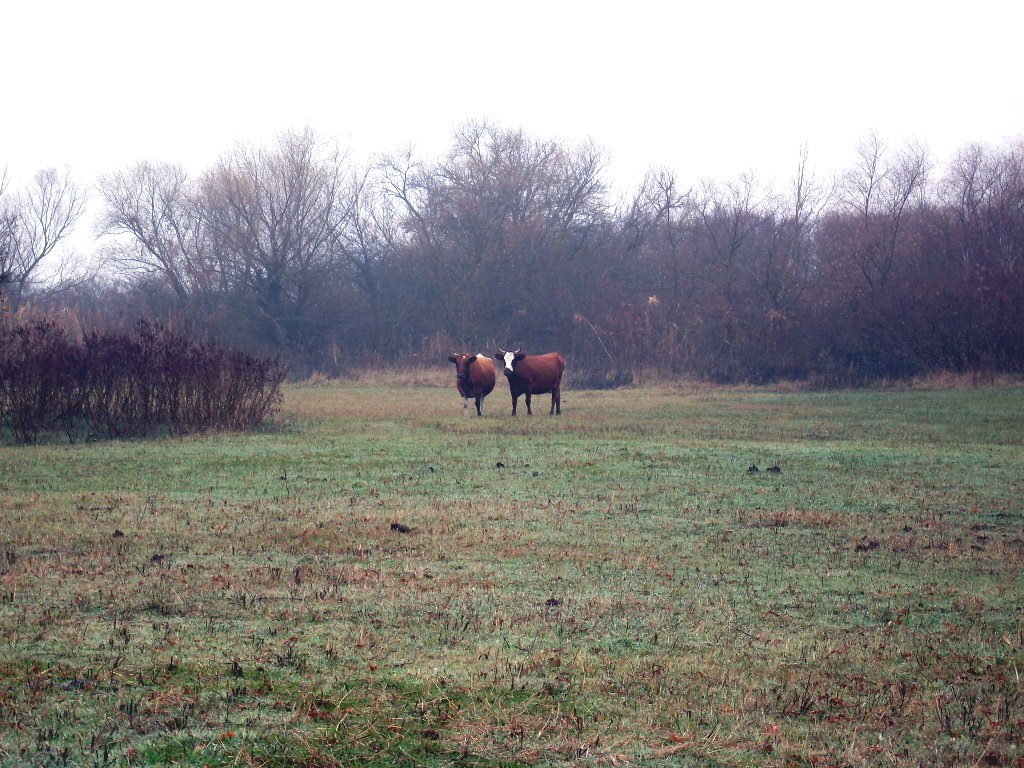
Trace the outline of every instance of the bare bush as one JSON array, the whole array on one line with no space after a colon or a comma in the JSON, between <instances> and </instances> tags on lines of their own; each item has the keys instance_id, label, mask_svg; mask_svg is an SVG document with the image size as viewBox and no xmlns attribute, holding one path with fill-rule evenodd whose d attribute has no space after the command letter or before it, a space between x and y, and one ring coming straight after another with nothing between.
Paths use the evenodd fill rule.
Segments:
<instances>
[{"instance_id":1,"label":"bare bush","mask_svg":"<svg viewBox=\"0 0 1024 768\"><path fill-rule=\"evenodd\" d=\"M44 434L63 431L68 439L142 437L164 434L185 434L210 430L255 430L281 403L280 387L288 368L275 358L259 358L206 343L197 343L165 326L141 320L130 334L88 332L80 342L70 340L64 329L52 319L37 319L22 323L16 320L0 322L0 424L9 429L16 442L34 443Z\"/></svg>"}]
</instances>

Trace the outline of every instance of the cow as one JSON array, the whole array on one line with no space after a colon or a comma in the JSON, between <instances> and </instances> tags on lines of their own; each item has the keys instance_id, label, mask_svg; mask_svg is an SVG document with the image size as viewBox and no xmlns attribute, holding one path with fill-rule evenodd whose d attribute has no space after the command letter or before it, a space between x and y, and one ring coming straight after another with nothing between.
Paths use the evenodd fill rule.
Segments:
<instances>
[{"instance_id":1,"label":"cow","mask_svg":"<svg viewBox=\"0 0 1024 768\"><path fill-rule=\"evenodd\" d=\"M555 352L533 356L526 355L519 349L507 352L499 348L497 359L504 364L504 374L508 380L512 402L512 415L516 415L518 397L524 393L528 415L532 415L531 396L550 392L552 396L550 415L560 413L560 395L561 381L565 365L565 358L560 354Z\"/></svg>"},{"instance_id":2,"label":"cow","mask_svg":"<svg viewBox=\"0 0 1024 768\"><path fill-rule=\"evenodd\" d=\"M493 362L489 357L479 354L453 354L448 358L456 367L456 383L458 391L463 398L464 412L468 414L468 404L470 397L475 400L476 411L478 416L483 416L483 400L493 389L495 385L495 374Z\"/></svg>"}]
</instances>

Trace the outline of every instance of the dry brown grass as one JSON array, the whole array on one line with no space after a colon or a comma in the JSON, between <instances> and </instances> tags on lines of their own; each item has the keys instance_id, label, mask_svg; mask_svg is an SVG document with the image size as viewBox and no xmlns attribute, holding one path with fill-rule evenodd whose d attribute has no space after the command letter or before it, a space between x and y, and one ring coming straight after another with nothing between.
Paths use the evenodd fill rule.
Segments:
<instances>
[{"instance_id":1,"label":"dry brown grass","mask_svg":"<svg viewBox=\"0 0 1024 768\"><path fill-rule=\"evenodd\" d=\"M405 364L395 365L380 364L357 367L339 377L330 377L317 373L302 381L294 382L296 386L317 387L370 386L404 388L415 387L454 388L454 375L450 366L438 365ZM948 371L928 374L907 379L879 379L863 389L936 391L995 387L1024 387L1024 374L983 372L952 372ZM697 393L713 391L799 393L821 390L812 381L784 380L765 385L743 384L724 385L691 377L670 376L654 368L638 372L635 377L635 384L624 389L664 389L684 393ZM566 390L572 389L572 368L566 371ZM504 383L500 377L494 394L505 394Z\"/></svg>"},{"instance_id":2,"label":"dry brown grass","mask_svg":"<svg viewBox=\"0 0 1024 768\"><path fill-rule=\"evenodd\" d=\"M981 387L1024 387L1024 374L983 372L962 373L952 372L944 372L915 377L910 384L911 388L923 391L958 389L969 389Z\"/></svg>"},{"instance_id":3,"label":"dry brown grass","mask_svg":"<svg viewBox=\"0 0 1024 768\"><path fill-rule=\"evenodd\" d=\"M296 382L296 386L321 387L343 387L347 385L390 388L427 387L454 387L454 368L419 366L381 366L356 367L342 376L332 378L317 373L302 381Z\"/></svg>"}]
</instances>

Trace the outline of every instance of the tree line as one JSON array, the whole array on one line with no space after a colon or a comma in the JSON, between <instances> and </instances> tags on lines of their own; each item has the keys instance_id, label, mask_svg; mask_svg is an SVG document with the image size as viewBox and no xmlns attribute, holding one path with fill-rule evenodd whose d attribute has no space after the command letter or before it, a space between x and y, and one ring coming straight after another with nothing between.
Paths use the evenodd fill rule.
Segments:
<instances>
[{"instance_id":1,"label":"tree line","mask_svg":"<svg viewBox=\"0 0 1024 768\"><path fill-rule=\"evenodd\" d=\"M80 216L85 194L65 175L43 171L25 194L0 190L0 289L11 313L28 303L71 306L90 323L113 325L148 316L237 348L280 356L298 376L318 371L332 376L365 364L443 363L450 352L521 346L532 352L562 351L576 386L616 385L650 374L734 382L794 379L838 386L939 371L1005 372L1024 368L1024 143L966 146L941 168L920 144L891 147L872 133L857 146L854 165L829 179L812 174L806 153L784 185L763 184L755 175L687 184L672 170L652 170L632 192L615 194L606 175L607 155L592 143L544 139L482 120L458 127L444 156L424 159L410 150L383 155L360 166L311 129L283 134L269 146L238 146L197 176L178 165L143 162L98 180L94 188L102 213L102 270L88 277L51 279L44 290L32 285L41 263Z\"/></svg>"}]
</instances>

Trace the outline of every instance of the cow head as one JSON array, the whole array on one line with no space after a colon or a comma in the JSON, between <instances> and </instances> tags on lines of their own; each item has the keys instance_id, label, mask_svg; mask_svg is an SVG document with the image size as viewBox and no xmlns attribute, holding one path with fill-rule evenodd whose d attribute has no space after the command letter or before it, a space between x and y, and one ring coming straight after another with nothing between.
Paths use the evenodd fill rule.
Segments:
<instances>
[{"instance_id":1,"label":"cow head","mask_svg":"<svg viewBox=\"0 0 1024 768\"><path fill-rule=\"evenodd\" d=\"M467 383L469 379L470 367L476 360L478 356L475 354L454 354L449 356L449 361L456 365L456 369L457 381L463 384Z\"/></svg>"},{"instance_id":2,"label":"cow head","mask_svg":"<svg viewBox=\"0 0 1024 768\"><path fill-rule=\"evenodd\" d=\"M522 353L521 348L507 352L500 348L496 357L498 360L503 362L505 377L511 376L515 371L515 363L526 357L525 353Z\"/></svg>"}]
</instances>

